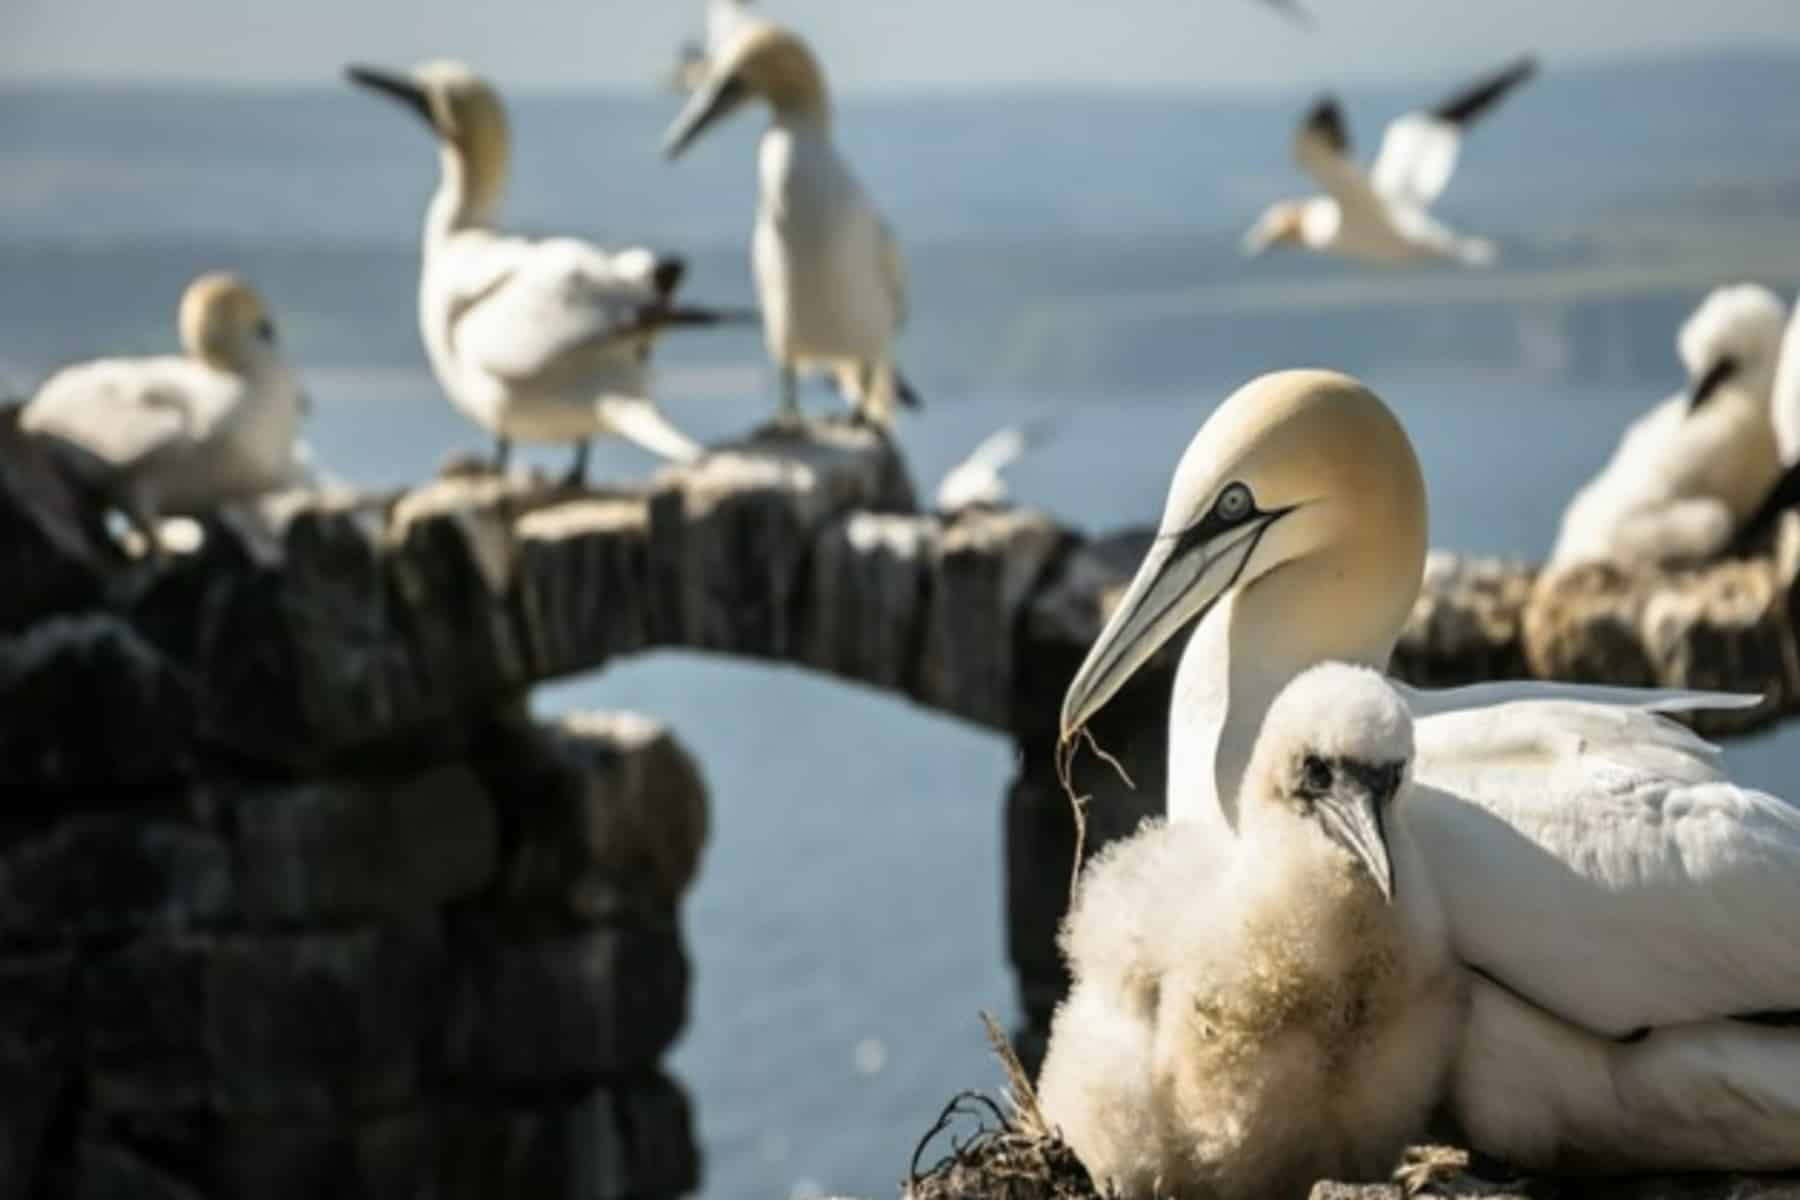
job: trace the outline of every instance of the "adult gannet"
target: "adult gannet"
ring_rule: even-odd
[[[1560,1054],[1526,1022],[1507,1032],[1512,1053],[1544,1063],[1484,1107],[1459,1109],[1477,1148],[1543,1167],[1528,1151],[1623,1168],[1666,1156],[1625,1138],[1653,1110],[1672,1153],[1702,1168],[1800,1166],[1800,1135],[1773,1141],[1723,1132],[1800,1128],[1800,1030],[1777,1035],[1729,1019],[1800,1009],[1800,809],[1728,781],[1713,748],[1659,713],[1739,703],[1745,698],[1522,683],[1435,692],[1401,688],[1416,718],[1415,788],[1406,819],[1446,909],[1454,953],[1490,986],[1530,1006],[1563,1037],[1596,1051],[1588,1060]],[[1409,440],[1384,403],[1352,379],[1324,371],[1267,375],[1242,389],[1208,418],[1177,469],[1158,539],[1066,693],[1061,724],[1070,737],[1176,632],[1199,621],[1179,663],[1170,710],[1168,796],[1170,820],[1196,822],[1220,839],[1236,836],[1238,790],[1270,699],[1308,666],[1335,660],[1385,667],[1419,589],[1427,539],[1423,480]],[[1641,1066],[1689,1025],[1708,1030],[1706,1048],[1657,1059],[1655,1087],[1632,1089],[1624,1078],[1578,1118],[1557,1105],[1571,1073],[1620,1060],[1600,1053],[1613,1039],[1642,1038],[1643,1054],[1620,1056]],[[1535,1113],[1536,1139],[1507,1137],[1493,1109]],[[1752,1059],[1768,1064],[1767,1073],[1741,1074]]]
[[[705,130],[759,95],[769,104],[773,118],[759,145],[759,199],[752,244],[754,273],[769,351],[781,374],[781,416],[797,418],[797,372],[815,369],[830,373],[860,419],[891,427],[896,402],[917,408],[918,399],[893,362],[893,344],[906,320],[907,276],[896,237],[832,142],[830,104],[823,71],[811,48],[794,31],[754,17],[740,22],[712,59],[709,76],[668,130],[663,153],[674,160]]]
[[[1229,842],[1192,823],[1149,823],[1133,838],[1109,848],[1086,870],[1062,932],[1074,987],[1056,1017],[1039,1087],[1041,1107],[1097,1179],[1129,1198],[1192,1196],[1223,1200],[1306,1195],[1319,1179],[1371,1180],[1387,1176],[1438,1100],[1460,1029],[1464,977],[1450,956],[1442,908],[1404,822],[1399,819],[1413,747],[1410,715],[1394,690],[1374,670],[1327,663],[1297,677],[1272,704],[1243,783],[1241,837]]]
[[[1001,508],[1009,502],[1010,494],[1004,475],[1005,470],[1032,449],[1040,445],[1051,435],[1053,425],[1046,419],[1037,419],[1001,428],[982,440],[969,455],[945,474],[936,491],[936,507],[941,514],[952,515],[973,508]]]
[[[191,515],[304,481],[305,471],[295,452],[305,401],[297,376],[283,356],[267,306],[251,285],[228,273],[208,273],[191,282],[181,299],[178,322],[183,356],[99,360],[62,369],[45,381],[20,415],[21,428],[48,440],[75,472],[118,507],[156,555],[163,551],[157,523],[164,516]]]
[[[1707,559],[1722,551],[1771,490],[1782,467],[1771,405],[1787,307],[1771,291],[1758,285],[1744,284],[1713,290],[1679,331],[1678,350],[1691,384],[1630,425],[1604,469],[1577,493],[1566,511],[1548,565],[1560,568],[1591,561],[1642,562]]]
[[[1464,129],[1537,71],[1535,60],[1527,56],[1466,87],[1431,111],[1408,113],[1388,125],[1379,152],[1367,175],[1350,157],[1348,129],[1337,100],[1329,95],[1316,102],[1296,133],[1293,150],[1299,163],[1327,194],[1270,206],[1244,238],[1245,250],[1254,256],[1275,245],[1290,244],[1371,263],[1391,265],[1444,258],[1470,265],[1488,265],[1498,254],[1491,241],[1460,235],[1437,220],[1429,211],[1454,174]]]
[[[751,0],[707,0],[703,39],[685,41],[677,54],[677,61],[669,76],[671,89],[681,94],[690,95],[704,85],[710,71],[711,61],[740,25],[748,20]]]
[[[676,307],[672,299],[684,272],[683,261],[639,248],[613,253],[572,238],[531,240],[499,234],[491,228],[503,197],[509,162],[509,131],[498,93],[464,64],[442,60],[425,63],[404,76],[358,65],[347,68],[350,81],[402,102],[432,128],[441,148],[441,182],[426,211],[419,303],[422,336],[434,373],[456,408],[496,437],[496,467],[504,470],[512,440],[576,445],[569,483],[582,481],[591,437],[613,433],[671,461],[692,460],[700,448],[666,420],[648,397],[648,360],[655,335],[669,325],[713,323],[718,314]]]

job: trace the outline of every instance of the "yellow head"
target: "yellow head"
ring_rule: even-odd
[[[182,299],[178,319],[181,343],[188,356],[219,369],[239,373],[247,372],[276,353],[276,331],[261,296],[239,277],[222,271],[202,275],[187,286]]]
[[[1396,638],[1416,596],[1427,547],[1426,504],[1422,473],[1406,433],[1382,401],[1356,381],[1338,373],[1309,370],[1268,374],[1243,387],[1212,414],[1191,443],[1175,473],[1157,540],[1067,692],[1062,715],[1063,734],[1071,737],[1167,642],[1231,591],[1241,592],[1238,612],[1283,611],[1302,598],[1315,605],[1313,620],[1284,631],[1286,639],[1315,644],[1321,658],[1347,657],[1335,650]]]
[[[464,63],[452,60],[433,60],[420,64],[404,76],[365,66],[348,67],[347,76],[353,82],[400,102],[426,122],[463,172],[467,212],[482,218],[496,211],[503,196],[510,155],[510,136],[504,106],[496,90]]]
[[[766,20],[748,20],[738,27],[717,52],[706,76],[664,138],[664,156],[676,158],[706,129],[732,114],[752,98],[762,97],[779,117],[811,119],[821,123],[829,121],[829,100],[824,72],[808,44],[795,32]]]
[[[1282,201],[1269,207],[1243,238],[1243,247],[1246,254],[1253,257],[1262,254],[1271,247],[1303,244],[1305,205],[1303,201]]]

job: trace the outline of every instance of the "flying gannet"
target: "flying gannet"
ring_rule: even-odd
[[[1566,512],[1548,564],[1557,569],[1595,560],[1631,563],[1708,559],[1720,553],[1768,495],[1782,469],[1771,406],[1787,308],[1767,288],[1746,284],[1713,290],[1681,329],[1677,348],[1690,380],[1689,386],[1634,422],[1601,472],[1575,495]]]
[[[1432,111],[1408,113],[1389,124],[1373,164],[1366,174],[1351,158],[1348,128],[1337,100],[1329,95],[1316,102],[1295,134],[1294,153],[1301,167],[1324,189],[1325,195],[1272,205],[1244,237],[1245,252],[1255,256],[1274,246],[1289,244],[1370,263],[1397,264],[1446,259],[1476,266],[1492,263],[1498,251],[1489,240],[1462,236],[1435,219],[1430,210],[1453,176],[1464,130],[1535,73],[1536,61],[1527,56],[1461,90]]]
[[[741,20],[711,60],[709,76],[669,129],[663,145],[666,157],[677,158],[706,130],[758,96],[767,101],[773,117],[761,140],[758,157],[759,197],[752,244],[753,267],[769,352],[781,374],[781,416],[786,421],[798,417],[797,372],[816,369],[830,374],[860,419],[891,428],[896,404],[918,407],[918,398],[894,364],[893,347],[907,314],[907,277],[898,241],[831,139],[831,106],[822,69],[809,45],[793,31],[761,19]]]
[[[1011,494],[1003,474],[1011,465],[1052,436],[1052,423],[1046,419],[1036,419],[1019,424],[1006,426],[989,435],[963,460],[954,466],[941,480],[936,493],[936,507],[941,514],[951,515],[974,508],[1001,508],[1009,502]]]
[[[1415,716],[1415,783],[1406,820],[1445,907],[1454,955],[1477,975],[1474,1012],[1456,1070],[1464,1080],[1494,1059],[1538,1062],[1540,1070],[1513,1072],[1479,1104],[1460,1086],[1456,1111],[1475,1147],[1522,1167],[1769,1169],[1800,1166],[1800,1032],[1742,1023],[1736,1018],[1800,1010],[1800,808],[1729,782],[1712,747],[1660,714],[1745,703],[1742,697],[1517,682],[1438,692],[1399,688]],[[1177,670],[1169,717],[1168,815],[1229,839],[1240,824],[1235,802],[1263,716],[1284,684],[1317,662],[1344,661],[1385,668],[1420,587],[1427,541],[1422,472],[1406,434],[1383,402],[1352,379],[1326,371],[1268,375],[1244,387],[1207,419],[1176,471],[1159,536],[1065,695],[1062,730],[1072,737],[1163,644],[1197,620]],[[1499,1022],[1503,997],[1518,1001],[1534,1019]],[[1578,1110],[1560,1104],[1565,1094],[1586,1099]]]
[[[305,481],[306,473],[296,451],[305,402],[297,375],[283,356],[267,306],[252,286],[230,273],[208,273],[191,282],[182,296],[178,321],[183,356],[99,360],[65,368],[45,381],[20,415],[21,428],[49,441],[72,470],[120,509],[157,557],[164,551],[157,523],[164,516],[189,516]]]
[[[1134,837],[1110,847],[1085,871],[1062,934],[1074,986],[1055,1019],[1039,1088],[1041,1108],[1101,1184],[1132,1200],[1193,1196],[1219,1200],[1305,1197],[1319,1179],[1374,1180],[1388,1176],[1411,1140],[1421,1134],[1446,1078],[1462,1017],[1463,975],[1450,956],[1443,912],[1401,815],[1412,748],[1412,720],[1396,692],[1374,670],[1327,663],[1296,677],[1271,706],[1242,785],[1240,838],[1220,840],[1200,825],[1150,822]]]
[[[576,445],[576,456],[566,481],[579,484],[585,474],[590,438],[614,434],[674,462],[694,459],[700,447],[669,423],[648,397],[650,348],[658,333],[671,325],[713,324],[721,314],[676,306],[673,298],[684,272],[683,261],[639,248],[612,253],[571,237],[533,240],[503,235],[492,229],[508,176],[510,138],[504,108],[495,90],[462,63],[441,60],[425,63],[404,76],[357,65],[346,70],[350,81],[400,102],[426,122],[441,145],[441,182],[426,211],[419,303],[423,343],[437,379],[459,411],[496,437],[496,468],[504,470],[512,441]]]
[[[703,40],[687,40],[679,49],[676,63],[669,76],[671,88],[679,94],[690,95],[703,86],[709,74],[711,61],[740,25],[749,20],[751,0],[707,0]]]

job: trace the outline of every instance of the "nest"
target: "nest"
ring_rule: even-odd
[[[983,1014],[989,1038],[1008,1075],[1007,1106],[979,1093],[964,1092],[951,1099],[915,1149],[903,1200],[1107,1200],[1071,1148],[1050,1129],[1038,1106],[1032,1085],[1003,1033],[989,1014]],[[947,1136],[949,1149],[928,1167],[920,1168],[936,1143]]]

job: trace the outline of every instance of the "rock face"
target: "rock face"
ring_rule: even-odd
[[[399,496],[296,493],[203,521],[200,547],[153,569],[113,547],[98,507],[0,410],[0,943],[0,1200],[15,1196],[661,1196],[691,1190],[698,1172],[686,1099],[657,1065],[683,1023],[689,971],[677,918],[707,837],[705,790],[696,767],[661,727],[630,716],[579,717],[541,728],[517,716],[529,687],[654,647],[686,647],[797,663],[899,694],[1016,739],[1023,765],[1007,799],[1009,946],[1029,1018],[1023,1044],[1040,1035],[1064,983],[1054,948],[1076,837],[1054,764],[1057,703],[1148,542],[1142,531],[1090,541],[1029,511],[919,515],[903,464],[882,436],[840,423],[760,433],[634,490],[573,493],[518,479],[446,476]],[[1678,573],[1576,572],[1552,580],[1515,565],[1435,558],[1394,669],[1434,685],[1523,675],[1762,691],[1767,702],[1713,732],[1763,724],[1800,706],[1800,658],[1793,629],[1798,540],[1788,531],[1775,558]],[[1132,791],[1091,755],[1077,763],[1091,852],[1159,807],[1170,654],[1116,701],[1093,732],[1137,780]]]

